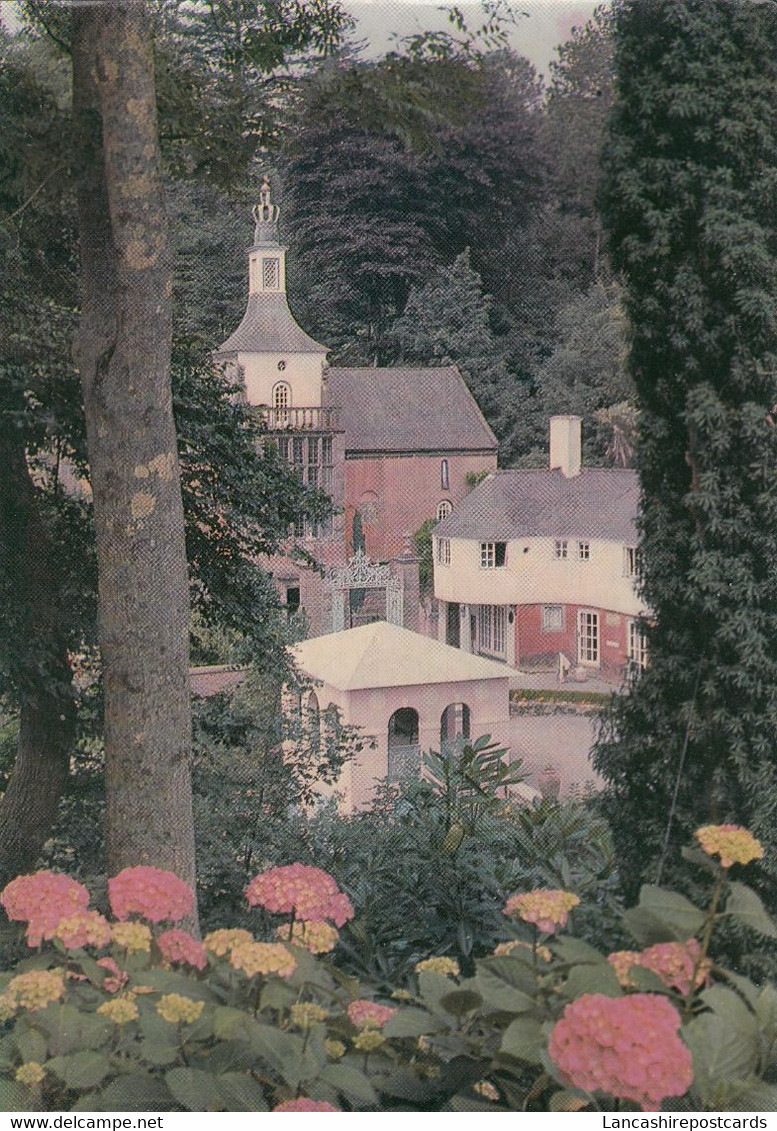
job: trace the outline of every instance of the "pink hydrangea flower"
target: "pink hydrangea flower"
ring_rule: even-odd
[[[319,921],[330,920],[340,927],[354,916],[354,910],[347,896],[339,890],[333,877],[320,869],[297,863],[290,865],[273,868],[254,877],[246,889],[246,897],[250,906],[260,906],[272,912],[283,913],[293,913],[297,919]]]
[[[53,937],[59,938],[66,948],[71,949],[93,946],[99,948],[107,946],[111,939],[111,927],[107,920],[99,912],[92,910],[88,910],[75,913],[64,918],[58,923],[53,933]]]
[[[711,963],[707,958],[699,964],[701,950],[699,942],[693,937],[684,942],[669,942],[657,944],[642,951],[639,956],[638,965],[654,972],[668,988],[675,989],[685,997],[690,992],[692,979],[694,982],[694,989],[700,988],[708,979]]]
[[[536,925],[539,931],[548,934],[555,933],[556,929],[566,926],[569,912],[581,902],[576,894],[560,890],[551,890],[537,889],[526,893],[516,893],[509,898],[503,910],[505,915],[520,918],[524,921]]]
[[[156,940],[163,957],[167,962],[174,963],[184,962],[200,970],[204,969],[207,963],[207,958],[205,947],[187,932],[177,928],[171,928],[160,935]]]
[[[129,975],[120,969],[118,965],[113,958],[107,957],[98,960],[97,964],[108,971],[108,975],[104,978],[103,985],[105,992],[113,994],[119,992],[127,982]]]
[[[303,1096],[299,1098],[288,1100],[277,1105],[273,1108],[273,1112],[337,1112],[342,1110],[325,1101],[316,1101]]]
[[[380,1029],[397,1012],[396,1008],[387,1007],[376,1002],[365,999],[359,999],[350,1003],[347,1009],[348,1018],[357,1029]]]
[[[173,873],[144,865],[125,869],[108,881],[108,891],[111,907],[117,919],[126,921],[133,912],[152,922],[159,922],[165,920],[178,921],[190,913],[194,905],[194,896],[191,888]]]
[[[28,922],[26,937],[29,946],[36,947],[45,939],[51,939],[60,921],[64,918],[87,910],[90,898],[88,890],[81,884],[64,874],[43,870],[32,874],[18,876],[7,885],[0,894],[0,902],[10,920]]]
[[[684,1095],[693,1080],[693,1069],[690,1051],[677,1034],[681,1017],[666,997],[650,994],[634,994],[619,998],[610,998],[600,994],[586,994],[567,1005],[561,1018],[551,1031],[549,1053],[561,1073],[570,1084],[589,1092],[599,1091],[639,1103],[644,1111],[658,1111],[664,1097]]]

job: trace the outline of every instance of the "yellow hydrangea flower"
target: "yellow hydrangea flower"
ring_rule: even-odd
[[[297,966],[296,959],[286,947],[278,943],[246,942],[233,947],[230,956],[230,963],[235,969],[242,970],[249,978],[259,973],[266,974],[275,974],[286,979],[293,974]]]
[[[276,928],[276,934],[279,938],[305,948],[313,954],[322,954],[332,952],[339,939],[339,933],[335,927],[324,921],[307,921],[295,920],[291,930],[291,938],[289,939],[289,930],[287,926],[280,926]]]
[[[413,1001],[413,995],[407,990],[403,988],[398,988],[391,992],[391,998],[400,1001]]]
[[[328,1056],[334,1060],[340,1059],[345,1053],[347,1051],[344,1043],[334,1039],[325,1039],[324,1046]]]
[[[730,824],[705,826],[696,830],[695,835],[703,850],[709,855],[719,855],[722,868],[729,869],[734,863],[745,864],[764,857],[764,849],[758,840],[745,828]]]
[[[106,1016],[116,1024],[121,1025],[138,1019],[139,1013],[138,1008],[133,999],[127,995],[103,1002],[96,1010],[98,1014]]]
[[[0,1024],[14,1016],[16,1009],[15,1003],[11,998],[9,994],[5,993],[0,996]]]
[[[31,1061],[23,1064],[16,1070],[15,1079],[19,1082],[31,1088],[41,1083],[45,1076],[45,1071],[41,1064],[37,1062]]]
[[[246,929],[234,928],[236,929],[217,929],[207,934],[203,940],[203,946],[218,957],[223,957],[231,951],[233,947],[246,943],[250,943],[254,941],[252,934]]]
[[[62,973],[57,970],[33,970],[12,978],[8,985],[4,996],[8,998],[9,1002],[32,1011],[45,1008],[49,1003],[60,1000],[65,991],[65,982]]]
[[[386,1038],[378,1031],[374,1029],[365,1029],[353,1038],[353,1046],[360,1051],[369,1052],[375,1051],[385,1043]]]
[[[442,956],[434,956],[420,961],[415,966],[415,970],[418,974],[424,971],[430,971],[445,975],[456,977],[460,974],[460,968],[458,962],[450,957]]]
[[[204,1007],[204,1001],[197,1001],[176,993],[163,995],[157,1005],[157,1012],[167,1021],[172,1024],[183,1022],[192,1023],[200,1017]]]
[[[112,941],[129,953],[138,952],[150,952],[151,947],[152,935],[150,928],[144,924],[132,921],[113,923],[112,930]]]
[[[576,894],[561,890],[536,889],[530,892],[513,894],[508,900],[503,910],[505,915],[521,918],[526,922],[536,925],[539,931],[551,935],[559,928],[565,927],[568,919],[569,912],[581,902]]]
[[[524,949],[528,951],[532,950],[532,944],[517,939],[498,944],[494,951],[494,956],[501,956],[508,955],[517,949]],[[552,953],[548,947],[542,944],[538,944],[536,948],[537,955],[549,963],[552,959]]]
[[[290,1012],[291,1022],[297,1027],[303,1029],[309,1029],[312,1024],[326,1020],[329,1015],[327,1011],[315,1003],[309,1002],[307,1003],[296,1003],[291,1006]]]

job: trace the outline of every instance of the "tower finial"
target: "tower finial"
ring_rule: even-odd
[[[277,228],[280,212],[279,206],[271,202],[271,191],[269,177],[265,174],[262,178],[259,195],[259,203],[253,207],[252,212],[255,223],[254,244],[273,242],[278,243],[278,233]]]

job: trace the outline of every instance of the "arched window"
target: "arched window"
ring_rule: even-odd
[[[417,710],[409,707],[403,707],[394,712],[389,720],[388,731],[388,782],[398,782],[418,774],[421,767],[421,757],[419,744],[419,719]]]
[[[291,404],[291,389],[287,382],[278,382],[273,389],[273,408],[277,411],[288,409]]]
[[[470,738],[470,726],[471,714],[468,705],[464,703],[450,703],[442,713],[440,724],[440,738],[441,746],[452,743],[459,737]]]
[[[438,505],[436,515],[437,522],[443,521],[453,511],[452,503],[448,500],[442,500]]]

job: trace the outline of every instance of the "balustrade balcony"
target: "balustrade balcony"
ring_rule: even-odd
[[[267,406],[260,406],[258,410],[262,421],[269,432],[331,432],[340,430],[338,408],[315,406],[296,406],[285,408],[271,408]]]

